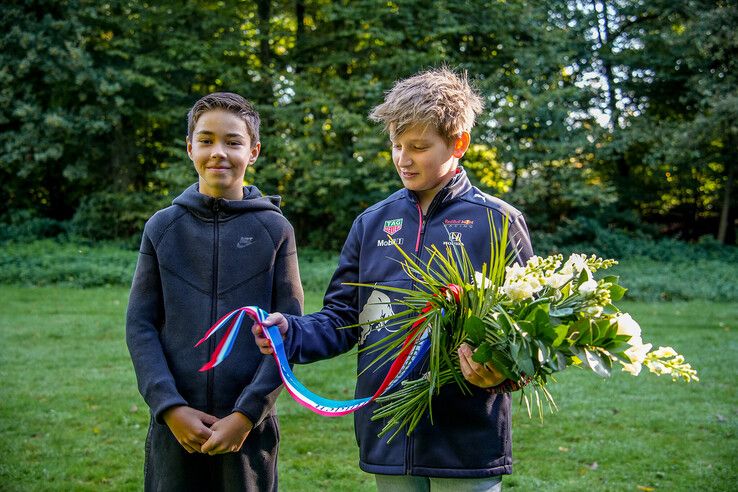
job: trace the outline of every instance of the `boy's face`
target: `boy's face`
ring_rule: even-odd
[[[191,139],[187,139],[187,151],[199,176],[199,192],[213,197],[239,200],[243,198],[243,181],[246,168],[254,163],[259,154],[260,142],[252,146],[245,121],[232,113],[218,108],[202,114],[197,121]]]
[[[427,206],[433,198],[455,174],[459,158],[463,156],[469,144],[469,134],[465,132],[451,144],[441,137],[435,128],[430,125],[417,124],[411,127],[400,136],[396,136],[390,127],[393,161],[405,188],[415,192],[418,196],[422,205]]]

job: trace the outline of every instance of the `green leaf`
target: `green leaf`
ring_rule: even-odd
[[[492,361],[494,355],[492,346],[488,342],[484,342],[479,345],[475,351],[472,356],[472,360],[477,363],[482,364]]]
[[[574,311],[572,308],[559,308],[561,309],[556,309],[549,311],[549,316],[554,317],[561,318],[573,315]]]
[[[479,346],[484,342],[485,338],[485,326],[483,321],[479,317],[475,316],[469,316],[464,323],[464,330],[471,341],[474,345]]]
[[[516,365],[527,375],[531,375],[535,374],[535,370],[533,362],[531,355],[526,351],[520,351],[518,357],[516,360]]]
[[[573,324],[571,330],[572,328],[579,332],[579,335],[576,340],[577,345],[590,345],[592,342],[592,333],[591,322],[587,319],[583,319]]]
[[[607,315],[614,315],[620,312],[620,311],[617,307],[612,304],[608,304],[604,306],[603,307],[603,313]]]
[[[612,301],[616,301],[620,300],[628,289],[616,284],[613,284],[609,289]]]
[[[502,351],[495,349],[493,353],[491,361],[495,368],[500,372],[508,379],[514,380],[514,381],[519,379],[520,375],[515,372],[511,367],[511,361]]]
[[[555,333],[555,338],[552,344],[555,348],[556,347],[560,346],[565,339],[568,333],[568,326],[563,324],[556,326],[552,329]]]
[[[532,350],[530,345],[526,343],[522,343],[515,359],[516,365],[525,373],[531,376],[535,374],[535,369],[534,367]]]
[[[548,346],[544,342],[540,340],[536,340],[536,344],[538,349],[537,351],[536,358],[539,364],[539,365],[543,365],[547,363],[550,359],[550,355]]]
[[[596,374],[604,378],[610,377],[611,362],[609,358],[603,356],[595,351],[585,348],[584,351],[584,357],[583,362],[588,367]]]
[[[524,320],[520,320],[517,322],[519,329],[528,334],[532,338],[537,338],[537,331],[535,326],[532,322]]]

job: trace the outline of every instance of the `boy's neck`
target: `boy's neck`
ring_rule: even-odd
[[[457,175],[455,174],[448,179],[444,181],[437,187],[429,190],[417,191],[415,193],[418,200],[418,204],[422,212],[423,216],[427,215],[430,206],[435,198],[450,182]]]

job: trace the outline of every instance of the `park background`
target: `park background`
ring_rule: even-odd
[[[553,389],[561,410],[539,422],[514,405],[515,475],[505,479],[506,487],[521,490],[732,490],[737,479],[738,249],[736,245],[738,136],[738,7],[733,0],[350,1],[304,0],[156,2],[12,1],[3,6],[0,34],[0,203],[0,347],[0,434],[7,450],[0,458],[0,490],[140,490],[148,410],[138,394],[124,342],[125,307],[143,222],[197,179],[185,152],[186,112],[198,97],[213,91],[235,91],[253,100],[262,116],[262,154],[246,179],[267,194],[281,194],[283,211],[296,228],[308,313],[317,309],[353,217],[401,186],[391,163],[388,140],[366,115],[397,79],[443,64],[468,74],[485,99],[485,110],[472,133],[473,144],[462,162],[477,186],[514,204],[526,214],[537,254],[590,252],[621,260],[616,270],[629,291],[623,306],[640,321],[649,342],[676,347],[700,372],[701,383],[686,385],[644,375],[635,379],[618,374],[605,381],[570,369]],[[310,414],[283,395],[278,402],[283,431],[279,479],[284,490],[372,490],[373,479],[358,470],[351,418],[327,419]],[[337,398],[351,397],[354,361],[350,355],[297,370],[318,393]]]

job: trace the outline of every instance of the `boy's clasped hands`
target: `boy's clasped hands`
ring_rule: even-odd
[[[163,412],[163,419],[182,447],[189,453],[200,453],[213,455],[239,451],[253,426],[249,418],[239,412],[234,412],[221,419],[209,414],[187,406],[175,406]]]

